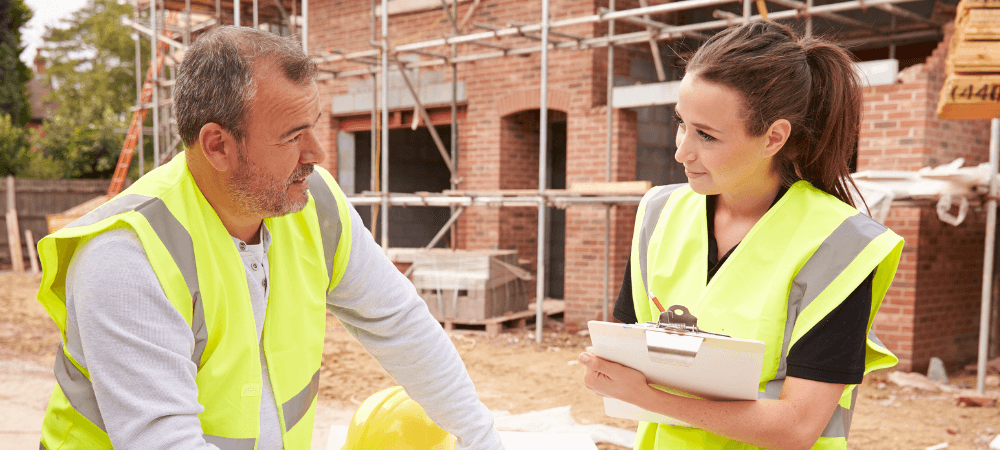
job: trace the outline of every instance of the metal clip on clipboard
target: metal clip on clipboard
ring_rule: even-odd
[[[724,335],[702,331],[697,326],[697,318],[684,306],[675,304],[661,312],[657,323],[647,322],[646,339],[649,359],[654,362],[684,366],[692,366],[705,337],[729,337]]]

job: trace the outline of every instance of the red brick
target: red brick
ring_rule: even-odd
[[[907,240],[902,260],[875,324],[875,330],[900,359],[901,370],[920,370],[932,355],[959,363],[975,349],[970,337],[978,332],[973,309],[978,307],[982,246],[982,213],[974,207],[961,228],[940,223],[931,202],[896,203],[885,223]],[[458,77],[466,84],[467,98],[458,122],[460,190],[531,189],[538,188],[538,93],[540,55],[525,58],[511,57],[458,65]],[[944,79],[943,63],[953,27],[945,26],[945,39],[921,70],[903,83],[863,88],[864,104],[858,155],[859,170],[895,169],[912,170],[965,158],[967,166],[986,161],[989,127],[987,121],[948,121],[936,119],[936,100]],[[606,134],[606,49],[550,52],[549,102],[567,126],[567,182],[604,181]],[[566,209],[566,267],[579,268],[566,273],[567,325],[573,331],[602,313],[605,227],[603,207],[575,206]],[[533,271],[537,254],[537,210],[533,208],[469,207],[457,223],[459,248],[514,248]],[[312,16],[325,18],[310,23],[310,41],[314,49],[367,50],[370,37],[368,2],[314,1]],[[636,119],[634,110],[614,111],[611,170],[613,182],[636,179]],[[612,207],[608,297],[614,300],[630,252],[635,206]],[[430,39],[451,32],[449,22],[440,20],[440,11],[427,11],[390,17],[390,31],[397,43]],[[473,20],[500,24],[540,16],[539,2],[483,0]],[[551,6],[554,19],[591,14],[606,1],[553,0]],[[328,153],[324,166],[336,172],[338,118],[329,118],[316,132]],[[331,96],[348,93],[348,84],[362,78],[321,82],[322,106],[328,118]],[[629,59],[649,56],[624,50],[616,52],[615,74],[629,76]],[[603,35],[605,24],[572,26],[562,31],[588,37]],[[499,45],[524,45],[524,38],[510,37],[492,42]],[[618,9],[636,7],[636,0],[619,0]],[[461,46],[461,55],[485,50],[471,46]],[[341,70],[359,67],[345,63],[335,68]],[[434,68],[441,71],[450,79],[450,69]],[[619,31],[630,28],[619,21]]]

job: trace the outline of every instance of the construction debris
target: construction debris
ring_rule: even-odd
[[[607,443],[630,448],[634,442],[636,432],[601,424],[584,425],[577,422],[571,414],[571,406],[568,405],[544,410],[512,415],[505,411],[494,411],[493,413],[497,430],[506,431],[567,433],[584,433],[590,436],[594,443]]]
[[[995,398],[978,396],[960,396],[956,401],[957,406],[974,407],[997,407],[997,399]]]
[[[949,381],[943,361],[937,357],[931,357],[929,365],[927,375],[928,378],[933,381],[947,384]]]
[[[1000,357],[991,359],[987,363],[987,373],[1000,374]],[[965,366],[965,370],[969,372],[975,372],[978,368],[977,364],[970,364]]]
[[[901,387],[908,387],[920,390],[934,392],[942,391],[945,392],[954,392],[956,389],[946,384],[936,382],[919,373],[910,373],[898,371],[889,373],[888,378],[889,381]]]

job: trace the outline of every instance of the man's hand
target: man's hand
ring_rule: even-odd
[[[584,380],[586,386],[600,396],[615,398],[635,405],[641,397],[650,389],[643,374],[636,370],[614,362],[608,361],[588,352],[584,352],[579,356],[579,360],[586,368]]]

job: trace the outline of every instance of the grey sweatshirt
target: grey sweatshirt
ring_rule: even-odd
[[[66,282],[67,312],[66,346],[71,355],[89,371],[98,405],[110,439],[116,449],[217,449],[204,441],[198,415],[204,409],[197,401],[196,368],[191,359],[195,341],[190,327],[167,299],[136,235],[126,228],[105,232],[86,243],[75,255],[69,266]],[[344,277],[326,299],[328,310],[336,315],[346,329],[365,347],[435,422],[458,438],[458,449],[502,449],[491,414],[479,400],[467,372],[454,347],[411,284],[384,255],[352,207],[351,211],[352,247]],[[263,226],[260,245],[248,245],[233,238],[245,265],[259,341],[266,309],[268,286],[267,252],[272,240]],[[282,449],[277,409],[268,378],[266,363],[262,357],[263,391],[261,409],[259,450]]]

